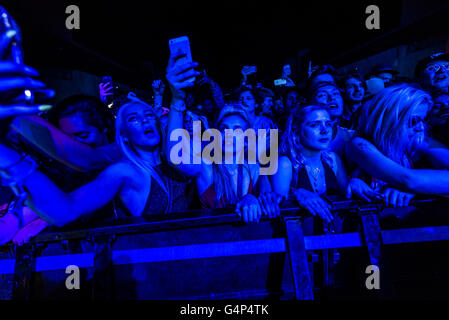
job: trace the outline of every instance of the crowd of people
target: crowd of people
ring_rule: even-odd
[[[114,88],[111,82],[99,84],[99,98],[75,93],[54,106],[9,104],[7,97],[24,89],[53,95],[39,80],[37,70],[5,60],[0,61],[0,82],[2,135],[0,146],[0,168],[2,185],[11,189],[11,200],[1,206],[0,229],[0,245],[11,242],[22,244],[46,228],[87,225],[121,217],[136,216],[145,217],[176,212],[188,212],[193,209],[231,207],[246,223],[256,223],[264,216],[270,219],[279,216],[283,200],[295,203],[328,224],[334,219],[325,195],[337,195],[349,199],[383,202],[390,207],[407,207],[416,195],[449,195],[449,75],[449,53],[433,54],[416,64],[415,78],[401,78],[391,65],[376,65],[369,74],[340,74],[330,65],[317,66],[310,71],[305,87],[301,89],[292,81],[290,65],[283,66],[281,81],[268,85],[248,80],[255,69],[247,66],[243,67],[240,87],[224,90],[203,70],[197,70],[198,62],[185,62],[181,53],[171,51],[165,78],[155,80],[152,86],[154,97],[152,101],[144,101],[131,92],[121,97],[114,96]],[[279,145],[269,145],[264,152],[277,155],[277,169],[273,174],[261,175],[260,171],[267,163],[250,161],[244,156],[252,146],[245,143],[241,149],[233,148],[235,139],[223,139],[219,145],[226,153],[210,150],[202,140],[197,151],[193,141],[196,121],[201,123],[201,132],[211,128],[225,138],[230,129],[254,129],[258,139],[269,141],[279,136]],[[175,164],[172,158],[173,149],[180,144],[189,159],[197,153],[208,151],[213,160],[201,158],[200,163],[184,162]],[[1,36],[0,54],[5,57],[15,36],[10,33]],[[185,129],[189,138],[173,141],[172,134],[176,129]],[[241,158],[245,161],[225,161],[226,157]]]

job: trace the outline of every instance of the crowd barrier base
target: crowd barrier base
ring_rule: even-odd
[[[195,299],[286,299],[310,300],[326,298],[326,292],[338,286],[335,277],[335,268],[340,252],[357,248],[365,252],[370,264],[381,270],[382,287],[375,291],[376,298],[394,298],[393,281],[385,260],[384,250],[386,245],[449,240],[449,226],[442,226],[385,230],[381,230],[379,220],[380,204],[368,204],[356,201],[332,201],[333,215],[340,217],[351,214],[359,218],[360,228],[354,232],[344,232],[334,225],[324,225],[320,233],[312,234],[303,227],[308,218],[302,209],[292,207],[282,209],[282,216],[272,220],[263,220],[257,224],[245,224],[233,213],[226,209],[201,211],[161,216],[147,221],[135,220],[117,221],[106,227],[58,232],[42,233],[23,246],[7,245],[0,247],[0,299],[31,300],[39,299],[98,300],[111,300],[156,299],[160,300]],[[75,284],[79,278],[79,289]]]

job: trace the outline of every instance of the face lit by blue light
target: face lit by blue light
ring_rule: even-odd
[[[327,106],[330,114],[333,119],[337,118],[342,116],[343,112],[343,100],[339,89],[332,85],[328,85],[320,88],[316,91],[313,97],[313,102],[323,104]]]
[[[429,104],[419,104],[412,112],[409,121],[408,125],[406,128],[406,136],[410,144],[410,145],[423,144],[426,133],[426,119],[428,112],[429,108]]]
[[[422,79],[428,86],[441,89],[449,88],[449,62],[447,61],[436,60],[431,62],[432,63],[427,64],[422,73]]]
[[[356,78],[350,78],[346,81],[345,86],[345,90],[346,96],[349,101],[354,103],[358,103],[362,101],[365,93],[365,89],[362,81],[361,81]]]
[[[156,115],[155,114],[151,107],[140,104],[132,104],[134,105],[127,106],[123,113],[123,129],[125,137],[135,146],[146,147],[154,147],[158,145],[160,141],[160,136],[157,127]]]
[[[332,125],[333,123],[329,114],[326,110],[315,110],[307,114],[301,127],[300,138],[299,136],[302,146],[310,150],[325,150],[329,148],[329,145],[332,139]]]

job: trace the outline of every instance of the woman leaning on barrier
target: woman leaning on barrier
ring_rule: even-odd
[[[318,105],[297,106],[292,112],[288,120],[285,134],[282,139],[280,160],[278,172],[272,176],[271,181],[274,192],[285,198],[293,198],[313,215],[318,215],[329,223],[333,217],[325,200],[321,198],[322,195],[341,194],[351,198],[351,193],[367,200],[378,199],[379,195],[357,178],[349,181],[343,164],[338,155],[330,151],[329,147],[332,140],[332,134],[333,122],[326,106]]]
[[[432,105],[432,101],[430,95],[424,91],[409,85],[403,84],[389,87],[381,91],[364,105],[360,119],[357,134],[346,148],[348,157],[358,165],[362,172],[361,176],[377,190],[383,192],[387,202],[406,206],[415,193],[425,194],[444,195],[449,194],[449,171],[435,169],[449,169],[449,149],[443,145],[427,137],[425,119]],[[434,169],[415,169],[416,162],[425,159]]]

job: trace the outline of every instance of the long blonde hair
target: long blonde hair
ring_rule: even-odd
[[[429,94],[422,90],[406,84],[401,84],[388,87],[379,92],[362,106],[362,111],[357,130],[359,135],[373,143],[382,153],[396,162],[407,167],[411,167],[412,163],[407,150],[408,143],[405,129],[410,125],[412,113],[419,105],[426,104],[430,107],[432,102]]]
[[[130,100],[129,102],[123,104],[120,108],[117,114],[115,125],[116,129],[116,142],[125,156],[127,160],[128,160],[145,173],[150,174],[153,179],[159,184],[164,191],[168,194],[168,190],[166,185],[154,168],[142,159],[137,152],[131,141],[128,140],[124,133],[123,127],[125,123],[124,112],[129,106],[134,105],[140,105],[143,107],[148,107],[154,111],[152,107],[139,99],[128,96]],[[163,140],[163,136],[161,128],[160,123],[156,116],[157,128],[160,135],[162,142]],[[151,187],[151,178],[149,182]],[[159,145],[159,151],[161,148]]]
[[[232,176],[229,172],[224,164],[220,164],[212,163],[213,175],[213,181],[216,199],[214,200],[219,201],[223,197],[225,198],[227,204],[236,204],[240,200],[238,194],[235,193],[232,184]],[[246,111],[242,105],[238,103],[232,103],[224,106],[220,112],[217,118],[216,124],[218,129],[222,121],[227,117],[232,115],[236,115],[241,117],[246,123],[249,129],[251,125]],[[238,166],[242,166],[248,172],[249,176],[252,176],[248,165],[246,164],[238,164]],[[238,189],[242,186],[237,186]]]

